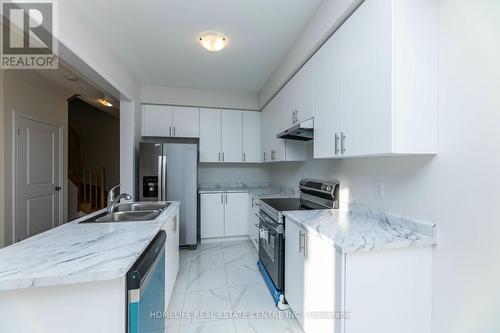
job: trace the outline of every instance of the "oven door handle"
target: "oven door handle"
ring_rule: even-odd
[[[259,218],[263,223],[264,224],[263,227],[267,229],[271,230],[278,234],[283,234],[283,226],[279,224],[278,225],[277,227],[273,227],[272,224],[276,224],[276,222],[272,221],[273,220],[268,217],[263,215],[264,214],[259,214]]]

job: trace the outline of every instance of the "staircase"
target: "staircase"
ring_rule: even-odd
[[[83,138],[79,136],[70,126],[69,129],[69,150],[68,173],[68,177],[71,182],[78,187],[78,211],[88,214],[100,209],[106,207],[106,202],[107,192],[105,189],[105,169],[93,166],[85,161],[84,152],[84,145]]]

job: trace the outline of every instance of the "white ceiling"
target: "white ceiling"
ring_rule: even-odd
[[[71,0],[72,5],[93,35],[101,39],[109,47],[109,52],[143,84],[161,85],[190,88],[236,91],[257,93],[281,61],[320,4],[321,0],[150,0],[143,1],[103,0]],[[196,35],[206,30],[222,32],[231,39],[226,49],[218,53],[211,53],[202,48],[197,42]]]

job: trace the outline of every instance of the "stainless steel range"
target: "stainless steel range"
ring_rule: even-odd
[[[284,255],[285,238],[284,231],[284,220],[283,211],[329,209],[338,208],[338,201],[339,185],[337,181],[328,182],[309,179],[302,179],[299,184],[300,194],[300,198],[277,198],[261,199],[259,216],[260,222],[259,260],[258,265],[261,272],[276,303],[283,302],[283,294],[285,282],[284,275],[285,260]]]

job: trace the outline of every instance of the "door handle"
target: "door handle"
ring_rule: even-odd
[[[60,191],[62,189],[61,186],[55,186],[55,191]]]
[[[303,252],[304,258],[306,255],[306,236],[305,232],[299,231],[299,253]]]
[[[337,133],[335,131],[335,140],[334,138],[335,142],[334,140],[335,144],[335,154],[336,156],[339,152],[340,151],[338,147],[339,139],[339,137]]]
[[[346,150],[345,145],[346,136],[345,136],[344,132],[341,132],[341,153],[344,154]]]

